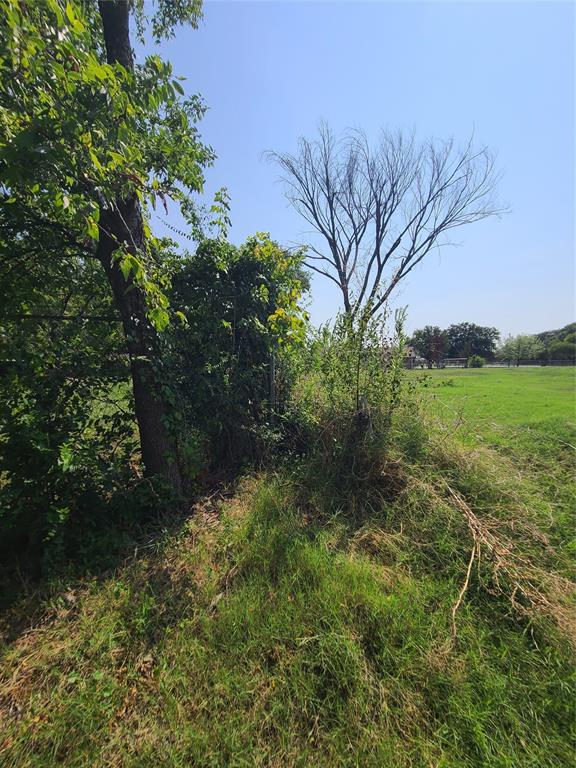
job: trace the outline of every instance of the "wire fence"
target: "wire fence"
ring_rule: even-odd
[[[543,367],[556,367],[554,366],[572,367],[576,366],[576,360],[521,359],[517,360],[493,360],[485,361],[482,367],[493,368]],[[429,369],[464,368],[468,367],[468,358],[447,358],[437,363],[431,365],[427,362],[419,358],[411,357],[407,357],[405,361],[405,367],[409,369],[420,369],[424,370]]]

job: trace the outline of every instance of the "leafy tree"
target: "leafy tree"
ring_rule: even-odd
[[[410,343],[415,349],[427,362],[430,368],[434,364],[439,365],[444,357],[447,345],[446,333],[437,326],[431,326],[427,325],[422,329],[416,330],[413,334]]]
[[[570,323],[562,328],[543,332],[536,334],[539,339],[547,346],[553,341],[557,340],[559,341],[566,340],[566,336],[570,334],[576,333],[576,323]]]
[[[497,357],[502,360],[508,360],[518,366],[520,360],[524,359],[529,360],[538,360],[543,358],[545,353],[545,348],[543,343],[538,337],[531,335],[519,335],[514,337],[510,336],[504,342],[497,350]]]
[[[159,363],[159,333],[168,323],[167,279],[162,265],[154,260],[154,241],[148,225],[149,208],[169,198],[176,200],[189,220],[194,218],[190,194],[202,188],[202,168],[211,162],[214,154],[198,140],[196,125],[204,110],[199,97],[184,98],[181,84],[173,75],[170,65],[151,55],[142,64],[134,61],[130,40],[130,7],[134,9],[141,30],[148,21],[156,38],[170,33],[179,21],[198,22],[199,2],[160,2],[153,17],[145,17],[142,3],[115,2],[81,3],[71,0],[0,0],[0,172],[2,177],[0,227],[1,258],[16,272],[33,274],[48,287],[56,268],[73,279],[83,279],[85,263],[92,260],[102,269],[124,334],[124,343],[129,356],[135,409],[143,459],[148,473],[162,475],[178,490],[182,484],[175,456],[174,437],[169,427],[171,409]],[[40,313],[39,306],[23,297],[22,313]]]
[[[496,328],[479,326],[472,323],[462,323],[452,325],[445,331],[446,335],[448,348],[447,353],[448,357],[456,357],[467,358],[473,355],[479,355],[488,360],[493,359],[495,354],[496,346],[500,334]]]
[[[549,360],[573,361],[576,365],[576,344],[566,341],[560,341],[556,340],[550,344],[547,350]]]

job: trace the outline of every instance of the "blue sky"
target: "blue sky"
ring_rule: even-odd
[[[574,272],[575,150],[574,145],[575,9],[571,3],[535,2],[365,2],[222,2],[207,0],[200,29],[179,29],[175,39],[161,45],[161,54],[172,61],[176,73],[186,76],[185,89],[202,95],[210,108],[201,125],[201,134],[219,155],[214,167],[207,171],[206,195],[225,185],[232,198],[232,241],[239,242],[254,231],[267,231],[285,245],[305,241],[306,225],[285,201],[277,170],[261,157],[265,150],[294,151],[299,135],[312,137],[321,118],[337,131],[360,126],[371,136],[376,136],[380,127],[415,129],[419,138],[454,136],[463,143],[473,130],[478,143],[487,144],[496,152],[503,175],[498,198],[511,207],[507,215],[458,229],[453,238],[460,244],[431,254],[404,282],[394,305],[408,305],[408,331],[428,323],[445,326],[464,320],[498,327],[504,335],[559,327],[575,319]],[[319,276],[313,280],[311,314],[316,323],[335,315],[340,298],[329,281]]]

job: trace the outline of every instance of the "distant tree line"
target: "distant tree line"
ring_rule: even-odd
[[[479,356],[487,360],[494,359],[500,334],[496,328],[479,326],[472,323],[460,323],[443,330],[437,326],[428,325],[421,329],[415,331],[410,342],[415,351],[425,360],[429,366],[438,365],[446,358],[469,358],[473,356]]]
[[[499,344],[500,335],[496,328],[479,326],[472,323],[459,323],[444,330],[436,326],[428,325],[414,332],[410,341],[412,347],[426,362],[429,367],[441,365],[446,358],[466,358],[479,357],[488,361],[496,359],[517,365],[522,361],[572,361],[576,363],[576,322],[559,329],[532,335],[521,334],[516,336],[509,336]]]
[[[557,330],[547,331],[532,335],[520,335],[507,337],[497,351],[498,359],[508,361],[512,364],[518,365],[520,361],[528,361],[532,360],[544,362],[557,361],[576,363],[576,323],[572,323]]]

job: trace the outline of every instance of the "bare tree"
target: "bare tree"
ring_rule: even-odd
[[[487,149],[473,150],[471,140],[463,150],[456,149],[453,140],[417,144],[414,137],[382,131],[379,143],[372,149],[363,131],[349,131],[338,141],[326,124],[321,124],[318,139],[311,141],[301,137],[297,154],[271,152],[267,155],[281,166],[288,200],[326,241],[327,248],[322,249],[309,245],[306,266],[333,281],[341,290],[345,311],[355,317],[360,311],[371,317],[382,308],[398,284],[432,249],[442,244],[443,237],[449,230],[502,212],[491,199],[497,180],[493,157]]]

